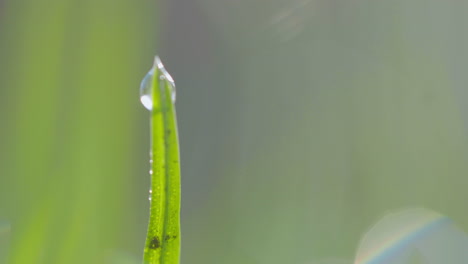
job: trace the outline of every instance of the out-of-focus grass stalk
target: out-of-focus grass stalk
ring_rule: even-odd
[[[6,214],[0,216],[11,223],[12,237],[8,264],[35,263],[40,264],[69,263],[105,263],[112,252],[121,250],[139,252],[138,232],[126,226],[137,226],[139,210],[136,210],[132,183],[136,182],[131,162],[136,139],[135,132],[136,101],[132,96],[129,88],[137,80],[139,72],[139,61],[154,43],[154,5],[149,1],[145,2],[100,0],[85,0],[81,1],[61,0],[16,1],[10,0],[2,4],[2,30],[0,34],[0,53],[2,68],[8,68],[8,74],[1,73],[0,86],[11,108],[5,109],[0,106],[6,118],[0,131],[0,136],[9,138],[1,148],[8,156],[1,169],[3,177],[0,189],[6,208],[1,208]]]
[[[151,196],[150,215],[148,231],[144,253],[144,264],[178,264],[180,251],[180,179],[179,150],[175,108],[174,104],[175,94],[174,86],[172,78],[168,75],[158,57],[156,57],[153,69],[153,77],[151,83],[151,97],[152,101],[151,116]]]

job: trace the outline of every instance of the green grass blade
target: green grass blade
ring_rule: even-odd
[[[148,231],[144,252],[144,264],[178,264],[180,252],[180,175],[179,152],[176,117],[174,102],[175,88],[171,77],[165,70],[158,57],[156,57],[155,64],[152,70],[151,93],[152,104],[151,115],[151,190],[150,215]]]

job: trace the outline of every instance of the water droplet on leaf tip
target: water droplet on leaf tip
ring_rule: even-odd
[[[158,56],[156,55],[154,65],[149,71],[143,79],[140,86],[140,100],[144,107],[148,109],[148,110],[152,110],[153,106],[152,97],[152,92],[153,76],[155,69],[154,67],[157,67],[158,78],[160,81],[160,87],[169,87],[169,90],[172,102],[175,102],[176,96],[175,85],[173,79],[167,71]]]

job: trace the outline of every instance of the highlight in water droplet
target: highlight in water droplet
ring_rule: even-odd
[[[144,107],[151,111],[152,108],[152,104],[153,106],[151,95],[151,88],[153,76],[154,68],[152,68],[143,79],[140,86],[140,100]]]
[[[155,72],[159,81],[159,86],[162,92],[165,93],[165,88],[168,87],[172,102],[175,103],[176,95],[175,84],[173,79],[164,67],[159,57],[156,55],[153,67],[149,71],[143,79],[140,86],[140,100],[144,107],[148,109],[148,110],[152,110],[153,106],[152,86],[154,79]]]

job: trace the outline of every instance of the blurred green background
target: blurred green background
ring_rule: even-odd
[[[158,53],[176,82],[182,170],[182,264],[273,264],[352,263],[361,237],[386,212],[400,208],[425,207],[448,216],[464,230],[468,230],[467,179],[468,65],[468,2],[429,0],[294,0],[287,1],[213,0],[0,0],[0,263],[89,263],[132,264],[141,262],[148,215],[149,163],[149,114],[139,103],[139,83],[150,67],[154,56]]]

